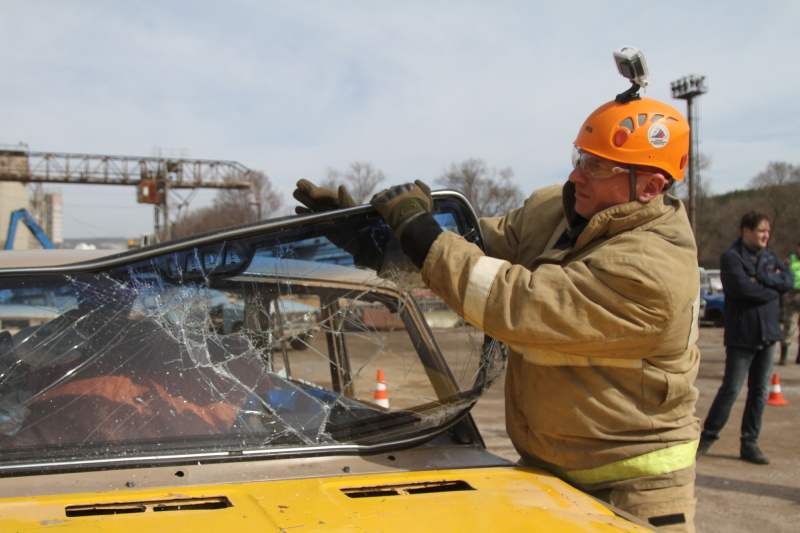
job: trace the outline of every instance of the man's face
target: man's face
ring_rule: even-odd
[[[771,229],[771,223],[767,220],[762,220],[754,229],[746,228],[748,227],[743,228],[742,236],[744,244],[750,247],[750,248],[759,249],[767,247],[769,241]]]
[[[630,201],[630,174],[627,166],[576,149],[573,153],[573,162],[574,168],[568,179],[575,184],[576,194],[576,212],[587,219],[610,207]],[[622,167],[625,171],[619,172]]]
[[[613,206],[628,202],[630,198],[630,179],[628,174],[622,174],[609,178],[594,178],[582,172],[580,167],[576,167],[569,176],[569,180],[575,184],[576,194],[575,211],[586,219],[590,218],[601,211]]]

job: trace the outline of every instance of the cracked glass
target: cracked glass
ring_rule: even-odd
[[[61,465],[206,458],[220,460],[245,456],[315,454],[432,443],[441,438],[465,439],[448,433],[502,370],[503,358],[498,344],[464,322],[425,286],[383,221],[369,208],[357,208],[334,214],[288,217],[80,265],[0,271],[0,469],[15,470]],[[479,244],[475,219],[458,199],[438,198],[436,219],[443,227]]]

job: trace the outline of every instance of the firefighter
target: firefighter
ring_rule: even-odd
[[[683,203],[664,192],[683,175],[688,162],[689,126],[685,118],[669,105],[642,97],[625,103],[611,101],[594,111],[581,127],[573,146],[573,169],[566,183],[537,190],[518,208],[501,217],[480,219],[488,253],[453,233],[442,231],[431,214],[432,203],[428,187],[422,181],[396,186],[375,195],[371,202],[396,233],[406,254],[420,268],[424,282],[464,319],[509,346],[506,397],[506,428],[523,464],[542,466],[575,486],[669,531],[693,531],[695,456],[699,435],[699,420],[693,415],[698,392],[693,385],[699,366],[698,336],[699,282],[696,245]],[[313,210],[322,197],[336,204],[337,192],[306,183],[294,196]]]

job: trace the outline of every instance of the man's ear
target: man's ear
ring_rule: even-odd
[[[660,194],[664,188],[667,182],[666,177],[660,173],[655,173],[640,177],[640,189],[637,195],[637,199],[641,202],[646,203],[652,200]]]

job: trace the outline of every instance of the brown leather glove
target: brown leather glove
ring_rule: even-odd
[[[322,212],[357,206],[357,204],[349,193],[344,185],[340,185],[337,192],[329,188],[316,186],[315,184],[305,179],[297,181],[296,188],[293,193],[293,197],[304,205],[295,207],[296,214],[305,214]]]
[[[408,183],[391,187],[380,192],[373,196],[370,203],[382,216],[400,239],[403,230],[410,221],[419,216],[426,213],[431,213],[433,205],[430,188],[419,179],[412,183]]]
[[[418,180],[413,183],[396,186],[376,194],[369,203],[380,213],[397,236],[404,252],[418,268],[422,268],[425,260],[434,242],[443,231],[432,215],[433,203],[429,187],[423,181]]]
[[[337,191],[324,187],[320,187],[305,179],[300,179],[292,196],[304,206],[295,206],[295,213],[300,214],[318,213],[345,208],[358,206],[344,185],[339,186]],[[330,242],[351,254],[356,265],[379,270],[383,260],[383,251],[378,248],[373,241],[372,236],[361,231],[344,231],[337,229],[324,235]]]

